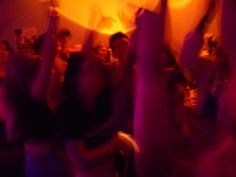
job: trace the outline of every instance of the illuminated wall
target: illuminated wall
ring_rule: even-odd
[[[134,28],[134,22],[133,16],[136,10],[140,7],[144,7],[157,12],[158,8],[159,0],[91,0],[60,0],[60,9],[64,16],[61,25],[64,26],[70,26],[73,31],[75,39],[78,41],[81,41],[81,35],[85,34],[85,29],[89,29],[93,28],[103,33],[101,39],[107,39],[107,34],[111,34],[115,32],[120,31],[126,32]],[[197,24],[204,12],[207,1],[205,0],[169,0],[169,13],[167,23],[168,23],[166,33],[167,31],[167,37],[171,44],[172,48],[178,51],[185,35]],[[216,27],[217,23],[215,20],[213,29],[216,33]]]
[[[122,0],[88,0],[84,1],[72,0],[61,0],[60,3],[61,12],[67,17],[80,24],[86,27],[95,28],[101,32],[111,34],[120,31],[126,32],[134,27],[133,20],[134,13],[136,12],[139,7],[144,7],[150,9],[154,9],[157,4],[157,0]]]
[[[168,39],[169,38],[172,48],[178,52],[180,51],[181,45],[186,34],[194,28],[199,22],[199,21],[204,14],[206,10],[207,1],[205,0],[190,0],[192,1],[187,4],[185,4],[185,5],[178,8],[172,8],[169,10],[169,14],[168,25],[166,31]],[[220,29],[219,31],[220,24],[219,26],[220,12],[220,4],[219,2],[219,7],[217,7],[217,14],[213,20],[212,24],[209,27],[208,32],[215,33],[218,37]]]
[[[134,27],[133,20],[133,15],[137,8],[141,6],[157,11],[159,2],[159,0],[84,0],[58,0],[60,9],[63,14],[61,18],[61,27],[66,27],[72,30],[73,37],[71,43],[73,45],[82,43],[87,29],[94,28],[108,34],[101,34],[99,40],[106,40],[109,34],[119,30],[126,32]],[[50,0],[1,0],[0,10],[2,14],[0,18],[0,37],[14,42],[13,29],[18,28],[33,27],[37,28],[38,34],[42,33],[46,30],[47,24],[48,7]],[[184,37],[197,23],[204,12],[204,8],[207,1],[205,0],[169,0],[169,16],[167,30],[168,38],[171,42],[171,44],[177,51]],[[211,28],[213,32],[218,32],[217,24],[217,18]]]
[[[157,5],[159,4],[159,0],[100,0],[89,0],[85,1],[71,0],[60,0],[60,8],[63,15],[72,20],[86,27],[95,28],[101,32],[111,34],[120,31],[126,32],[134,28],[134,15],[138,8],[141,7],[146,8],[150,10],[154,10]],[[174,10],[179,10],[185,8],[189,3],[190,5],[191,0],[169,0],[169,7]]]

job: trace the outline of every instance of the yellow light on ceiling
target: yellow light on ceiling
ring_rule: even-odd
[[[134,28],[134,15],[138,8],[143,7],[152,10],[156,7],[160,0],[100,0],[60,0],[60,8],[62,15],[79,24],[87,28],[92,28],[103,33],[110,34],[120,31],[126,32]],[[169,8],[181,8],[188,4],[191,0],[169,0]]]

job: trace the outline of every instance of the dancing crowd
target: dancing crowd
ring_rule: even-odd
[[[140,8],[135,15],[136,29],[129,35],[122,32],[118,32],[110,36],[108,41],[95,42],[99,33],[95,30],[90,30],[80,51],[73,51],[69,49],[67,43],[73,36],[68,28],[59,28],[60,12],[56,7],[50,8],[49,23],[47,31],[38,37],[31,49],[23,50],[14,50],[5,39],[0,42],[0,176],[39,177],[167,177],[236,177],[236,149],[235,132],[236,124],[234,103],[236,96],[234,89],[235,81],[235,60],[236,39],[234,34],[236,30],[235,20],[236,4],[234,0],[222,0],[221,24],[220,28],[221,36],[216,36],[207,32],[208,28],[216,14],[220,13],[217,7],[219,0],[209,0],[205,13],[198,23],[186,36],[182,44],[179,54],[174,52],[165,38],[166,34],[167,0],[161,0],[159,13]]]

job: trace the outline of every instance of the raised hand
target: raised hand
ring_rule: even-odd
[[[171,166],[171,153],[170,153],[172,145],[176,138],[173,120],[169,116],[170,109],[168,103],[168,99],[167,87],[168,77],[164,74],[163,69],[167,60],[165,53],[164,35],[165,29],[165,21],[167,2],[166,0],[161,2],[161,10],[159,14],[146,10],[142,14],[142,8],[140,15],[138,12],[136,40],[137,46],[137,61],[138,65],[137,72],[137,85],[135,101],[134,132],[135,138],[140,148],[140,153],[136,153],[136,162],[137,176],[144,177],[153,177],[160,176],[164,177],[171,176],[170,172]]]
[[[54,7],[50,7],[49,12],[49,24],[48,28],[44,42],[42,52],[42,60],[40,68],[36,77],[32,84],[31,91],[31,96],[35,99],[39,101],[46,101],[46,95],[48,87],[50,75],[51,73],[52,67],[57,51],[57,42],[55,36],[58,29],[59,18],[59,14],[58,9]]]

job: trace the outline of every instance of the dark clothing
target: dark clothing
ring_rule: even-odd
[[[17,90],[13,92],[9,92],[8,97],[8,98],[11,103],[10,103],[13,107],[13,109],[15,113],[16,132],[18,133],[18,137],[22,141],[27,143],[28,142],[43,142],[51,140],[55,137],[56,133],[55,124],[52,113],[46,104],[40,102],[35,100],[30,96],[27,94],[18,93]]]
[[[93,147],[98,145],[104,142],[112,137],[113,133],[112,123],[110,123],[111,111],[111,93],[110,89],[104,89],[102,93],[97,97],[95,105],[94,110],[90,111],[86,111],[80,101],[74,97],[72,98],[66,98],[61,104],[58,109],[57,114],[59,119],[61,132],[64,139],[83,139],[87,144]]]

